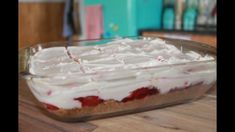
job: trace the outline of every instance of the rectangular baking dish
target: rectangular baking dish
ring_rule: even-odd
[[[166,38],[160,38],[167,43],[175,46],[183,52],[194,51],[204,56],[207,55],[214,57],[214,59],[201,61],[184,62],[175,64],[168,64],[156,66],[150,66],[138,68],[104,71],[86,73],[79,73],[75,72],[71,74],[71,69],[69,73],[45,75],[38,73],[34,73],[30,70],[32,57],[36,54],[44,49],[46,49],[58,47],[63,49],[73,62],[80,60],[77,58],[72,58],[71,55],[73,47],[95,47],[107,45],[115,39],[90,40],[86,40],[70,42],[55,42],[39,44],[24,48],[19,51],[19,67],[20,75],[25,78],[26,81],[30,90],[37,99],[39,106],[45,110],[42,112],[57,120],[69,122],[78,121],[82,121],[126,114],[139,112],[193,101],[201,97],[211,88],[216,85],[216,50],[215,48],[202,43],[185,40],[181,40]],[[143,37],[128,37],[133,40],[144,40],[147,42],[157,38]],[[51,51],[51,55],[46,63],[51,63],[55,60],[63,58],[55,57]],[[183,82],[184,86],[179,86],[176,82]],[[162,89],[160,90],[156,87],[161,84]],[[54,102],[62,105],[57,107]],[[146,82],[157,84],[153,86]],[[77,67],[81,68],[79,61]],[[39,62],[40,64],[44,62]]]

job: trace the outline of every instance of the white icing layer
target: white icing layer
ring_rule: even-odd
[[[32,74],[46,76],[52,76],[47,78],[33,78],[27,81],[29,86],[36,97],[42,102],[48,103],[64,109],[80,108],[81,104],[78,100],[74,100],[74,98],[95,95],[105,100],[108,99],[113,99],[119,101],[128,96],[133,91],[139,88],[148,86],[158,88],[161,94],[163,94],[174,88],[181,88],[201,82],[208,84],[216,81],[216,62],[212,61],[204,63],[198,63],[174,66],[170,66],[173,64],[196,61],[197,62],[208,60],[215,60],[212,56],[207,55],[203,56],[200,54],[193,51],[184,52],[170,44],[166,44],[162,39],[148,40],[141,40],[121,39],[103,45],[95,46],[68,47],[68,50],[64,47],[57,47],[42,49],[30,58],[30,73]],[[153,68],[148,67],[154,67],[167,64],[168,66]]]

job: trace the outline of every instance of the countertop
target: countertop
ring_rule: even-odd
[[[217,47],[217,38],[216,34],[207,34],[197,33],[191,32],[193,33],[187,32],[180,32],[166,31],[146,30],[141,32],[141,36],[156,37],[171,37],[179,39],[185,39],[204,43],[214,47]]]
[[[176,132],[184,132],[188,131],[193,132],[216,132],[216,87],[212,90],[201,99],[194,102],[158,109],[153,110],[139,113],[96,120],[89,121],[87,122],[69,123],[57,121],[48,117],[42,113],[41,113],[40,109],[35,102],[36,100],[30,91],[24,79],[20,78],[19,81],[19,131],[22,132],[78,132],[82,131],[89,132],[91,131],[96,132],[141,132],[145,131],[152,132]]]

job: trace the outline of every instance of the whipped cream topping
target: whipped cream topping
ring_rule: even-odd
[[[194,51],[190,51],[181,47],[179,49],[173,45],[167,43],[163,40],[159,39],[151,40],[118,39],[108,43],[96,46],[72,46],[67,48],[63,47],[55,47],[43,49],[38,52],[30,58],[29,65],[31,74],[46,76],[46,78],[33,78],[27,81],[28,84],[35,96],[42,102],[48,103],[65,109],[80,108],[81,103],[73,98],[89,96],[98,96],[105,100],[112,99],[120,101],[127,96],[133,91],[141,87],[152,86],[158,88],[161,94],[163,94],[174,88],[181,88],[201,82],[209,84],[216,80],[216,64],[215,60],[212,56],[200,54]],[[203,61],[207,61],[203,63],[187,63],[188,62],[201,62]],[[172,65],[175,64],[179,64],[181,63],[186,63],[185,65]]]

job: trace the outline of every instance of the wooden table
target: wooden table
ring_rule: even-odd
[[[48,117],[41,113],[34,100],[36,100],[29,90],[24,80],[21,77],[19,80],[19,131],[22,132],[77,132],[84,131],[91,132],[89,131],[100,132],[144,132],[142,131],[151,132],[184,132],[188,131],[193,132],[216,132],[216,87],[203,98],[197,101],[191,103],[174,106],[160,109],[128,115],[96,120],[86,122],[74,123],[67,123],[54,120]]]

